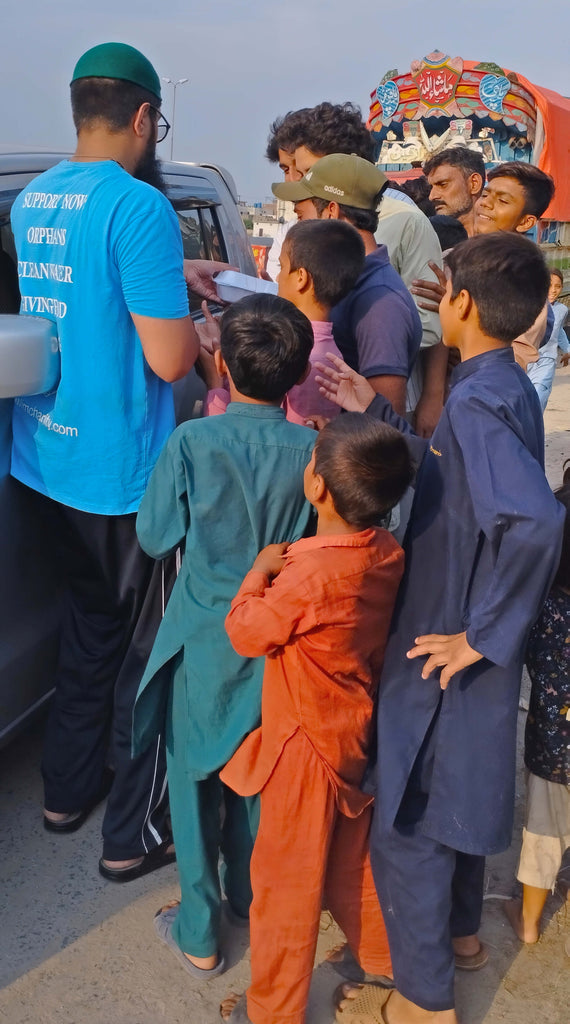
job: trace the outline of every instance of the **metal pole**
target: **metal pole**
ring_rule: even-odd
[[[162,79],[164,82],[173,86],[173,96],[172,119],[171,131],[170,154],[170,159],[173,159],[174,132],[175,130],[175,116],[176,90],[177,86],[188,82],[189,80],[185,78],[175,81],[168,77],[163,76]]]
[[[180,83],[176,82],[177,83],[173,83],[173,101],[172,124],[171,136],[170,153],[170,160],[173,161],[173,146],[174,142],[175,120],[176,87]]]

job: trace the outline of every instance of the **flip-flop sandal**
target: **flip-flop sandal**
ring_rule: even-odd
[[[360,987],[360,993],[348,1003],[346,1007],[341,1008],[339,1004],[347,999],[343,991],[344,985],[339,986],[335,991],[333,998],[336,1009],[335,1020],[343,1024],[386,1024],[386,1018],[384,1014],[384,1009],[391,995],[393,990],[369,984]]]
[[[98,792],[91,802],[79,811],[68,814],[64,819],[58,820],[54,820],[50,819],[43,813],[43,823],[45,830],[57,834],[69,834],[78,830],[97,807],[109,794],[114,778],[114,772],[105,768],[102,778],[101,786]]]
[[[375,984],[389,989],[396,987],[393,979],[383,975],[377,975],[365,972],[358,962],[347,943],[344,943],[331,949],[323,962],[328,964],[340,975],[350,981],[360,984],[364,983]],[[339,959],[331,959],[336,954],[341,954]]]
[[[159,910],[154,917],[154,927],[159,937],[168,947],[187,971],[196,979],[207,981],[223,973],[226,968],[224,959],[221,955],[217,965],[210,969],[199,968],[188,959],[175,941],[172,935],[172,926],[178,913],[180,904],[176,902],[175,904]]]
[[[485,966],[489,959],[489,953],[487,947],[482,943],[480,943],[479,949],[476,953],[469,955],[463,955],[455,954],[455,965],[456,969],[467,971],[475,971],[479,970]]]
[[[163,843],[149,851],[135,864],[122,868],[112,868],[107,865],[102,857],[99,862],[99,872],[105,879],[120,883],[125,883],[144,876],[169,864],[176,860],[176,854],[174,849],[170,849],[173,845],[172,837],[168,837]]]
[[[229,1018],[225,1018],[225,1024],[252,1024],[247,1014],[247,1005],[246,994],[244,993],[235,1005]],[[220,1017],[221,1015],[221,1007],[220,1009]]]

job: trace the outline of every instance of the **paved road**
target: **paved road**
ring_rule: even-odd
[[[99,878],[101,808],[76,835],[54,837],[41,828],[41,722],[21,739],[0,753],[1,800],[0,805],[0,986],[0,1022],[16,1024],[217,1024],[219,1000],[230,990],[242,991],[248,980],[248,934],[225,923],[222,941],[230,967],[225,975],[200,988],[155,938],[151,920],[157,907],[178,894],[175,865],[122,887]],[[536,947],[522,948],[505,922],[500,898],[512,890],[520,834],[517,827],[512,849],[488,862],[487,896],[481,935],[492,951],[489,965],[478,974],[458,976],[458,1006],[463,1024],[568,1024],[570,993],[570,932],[565,898],[558,892],[549,902],[546,933]],[[570,371],[559,371],[547,414],[547,467],[553,487],[560,483],[562,460],[570,455]],[[321,963],[325,952],[340,939],[337,929],[324,917],[307,1024],[330,1024],[331,995],[339,980],[330,967]],[[520,773],[516,811],[520,822],[524,783]]]

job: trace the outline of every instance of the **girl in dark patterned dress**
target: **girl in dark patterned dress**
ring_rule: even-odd
[[[570,467],[565,471],[563,486],[555,494],[567,510],[560,566],[551,591],[529,638],[526,661],[532,684],[530,703],[525,735],[525,763],[528,770],[526,807],[522,847],[517,876],[523,887],[523,900],[513,900],[505,905],[506,914],[517,936],[526,943],[537,943],[540,933],[540,920],[549,891],[553,890],[565,850],[570,847]]]

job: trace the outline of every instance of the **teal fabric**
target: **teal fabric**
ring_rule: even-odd
[[[115,42],[111,42],[98,45],[85,52],[79,59],[75,67],[72,78],[72,82],[84,78],[107,78],[131,82],[144,88],[153,94],[161,102],[161,90],[159,76],[150,62],[140,51],[127,44]]]
[[[233,910],[243,917],[247,917],[252,897],[250,878],[250,860],[259,821],[259,796],[244,799],[222,784],[216,772],[200,782],[189,777],[184,766],[184,758],[177,756],[187,740],[185,676],[182,654],[176,658],[169,698],[166,735],[168,781],[173,832],[181,892],[181,905],[172,929],[173,938],[183,951],[197,957],[213,956],[218,950],[221,910],[221,892],[219,868],[220,851],[223,858],[221,873],[223,890]]]
[[[312,511],[303,494],[303,471],[310,458],[316,435],[312,430],[287,422],[282,408],[231,402],[224,415],[186,422],[172,434],[158,460],[139,510],[137,530],[141,545],[152,557],[161,558],[184,543],[182,565],[137,695],[133,725],[133,750],[138,754],[164,729],[172,675],[172,659],[182,650],[185,676],[177,757],[183,762],[188,778],[204,779],[225,765],[246,735],[259,724],[264,659],[244,659],[234,652],[223,626],[230,604],[259,550],[269,543],[298,540],[307,531]]]

